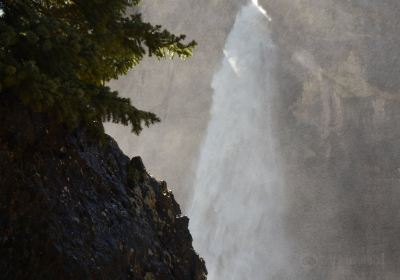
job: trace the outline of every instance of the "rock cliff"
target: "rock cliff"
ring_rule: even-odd
[[[140,158],[130,159],[122,153],[113,139],[107,136],[100,140],[83,128],[72,132],[59,128],[55,128],[41,116],[33,115],[17,108],[2,107],[0,118],[2,128],[0,135],[0,279],[157,279],[184,279],[197,280],[206,279],[206,269],[203,261],[192,248],[192,239],[188,229],[188,218],[181,215],[180,208],[166,184],[155,179],[147,173]]]

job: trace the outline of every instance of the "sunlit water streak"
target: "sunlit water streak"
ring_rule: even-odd
[[[210,122],[200,155],[194,188],[194,197],[188,214],[191,219],[190,228],[194,238],[194,246],[205,259],[208,267],[210,280],[284,279],[280,277],[285,263],[286,249],[284,232],[281,225],[283,205],[282,192],[282,182],[273,134],[273,120],[270,116],[274,97],[277,93],[273,75],[276,63],[277,51],[272,43],[269,27],[269,17],[255,0],[243,7],[237,16],[236,21],[226,43],[224,51],[225,56],[220,69],[214,76],[212,84],[214,91]]]

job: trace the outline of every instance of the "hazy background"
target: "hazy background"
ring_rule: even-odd
[[[160,23],[173,32],[186,34],[189,40],[195,39],[199,44],[193,57],[187,61],[173,60],[166,60],[159,62],[154,59],[147,59],[136,68],[132,70],[130,74],[111,84],[113,88],[119,89],[122,94],[131,97],[134,104],[141,108],[155,112],[162,119],[161,123],[144,130],[139,138],[127,132],[126,128],[116,125],[107,125],[107,132],[116,137],[122,149],[130,155],[141,155],[149,171],[159,178],[165,179],[173,190],[178,190],[175,194],[182,206],[186,207],[189,200],[200,146],[208,122],[210,105],[212,93],[211,82],[214,73],[221,61],[224,43],[235,19],[237,11],[246,0],[233,1],[219,0],[206,1],[186,0],[164,0],[148,1],[144,0],[140,6],[145,19],[151,22]]]
[[[280,221],[287,236],[284,250],[291,252],[286,268],[294,273],[285,279],[319,280],[324,279],[374,279],[397,280],[400,276],[400,242],[400,157],[399,148],[400,98],[400,64],[398,50],[400,39],[400,4],[395,0],[260,0],[272,19],[269,29],[278,51],[274,80],[278,88],[278,98],[273,100],[273,116],[270,122],[277,145],[276,150],[282,164],[285,212]],[[226,38],[231,30],[237,14],[246,1],[210,0],[171,0],[145,1],[140,6],[147,20],[160,23],[176,33],[184,33],[198,41],[199,46],[193,58],[184,62],[176,60],[159,62],[147,60],[125,77],[111,84],[124,95],[130,96],[136,106],[157,113],[163,122],[144,131],[139,138],[132,135],[127,128],[107,124],[107,131],[116,138],[124,151],[131,155],[141,155],[149,171],[157,177],[167,181],[186,211],[190,206],[198,161],[209,119],[213,91],[211,87],[212,78],[221,65]],[[204,222],[205,232],[209,225]]]

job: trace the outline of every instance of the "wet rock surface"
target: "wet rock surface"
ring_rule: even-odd
[[[192,247],[192,239],[188,229],[188,218],[181,215],[180,208],[165,182],[159,182],[147,173],[140,158],[135,158],[131,160],[122,153],[113,139],[107,136],[103,141],[95,140],[82,129],[71,134],[66,138],[53,135],[46,130],[42,130],[34,145],[18,153],[13,146],[10,135],[0,135],[0,279],[165,279],[206,279],[206,270],[204,262],[195,252]]]

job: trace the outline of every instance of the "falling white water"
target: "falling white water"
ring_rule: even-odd
[[[214,92],[211,116],[205,140],[200,155],[194,188],[194,197],[189,213],[191,220],[190,228],[194,238],[194,246],[205,259],[209,273],[209,280],[283,279],[283,264],[286,253],[281,218],[283,206],[281,193],[282,181],[279,170],[272,128],[271,109],[274,105],[273,100],[277,92],[273,76],[277,53],[268,28],[269,18],[264,10],[253,0],[239,12],[232,30],[228,37],[224,51],[225,56],[220,69],[214,76],[212,85]]]

